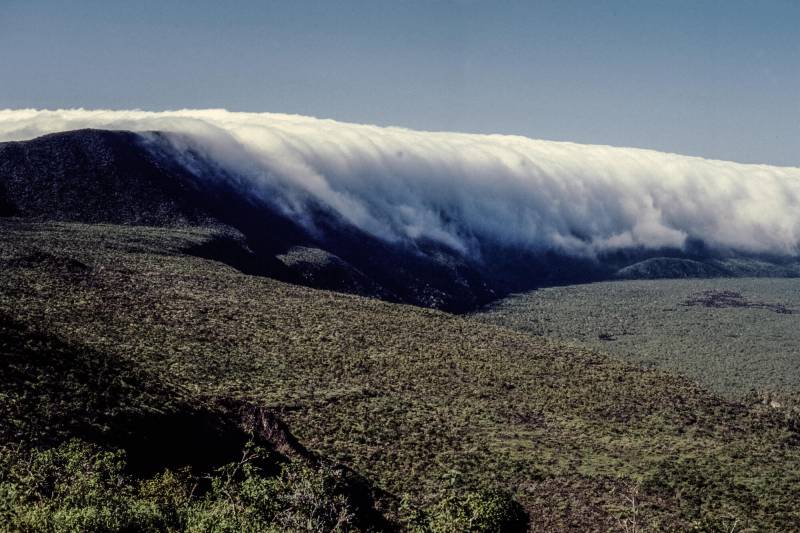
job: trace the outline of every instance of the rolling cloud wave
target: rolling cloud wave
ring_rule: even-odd
[[[433,240],[465,253],[477,252],[481,241],[585,255],[634,247],[683,247],[691,240],[700,240],[712,249],[797,256],[800,246],[800,168],[741,164],[637,149],[536,140],[515,136],[427,132],[337,122],[292,115],[237,113],[220,110],[187,110],[168,112],[65,110],[1,110],[0,115],[0,141],[29,139],[43,134],[85,128],[167,132],[176,148],[198,150],[237,177],[251,192],[272,201],[287,213],[303,221],[311,205],[323,205],[350,223],[387,241]]]

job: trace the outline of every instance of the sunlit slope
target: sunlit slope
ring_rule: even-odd
[[[209,240],[210,231],[8,221],[0,226],[0,312],[71,342],[134,361],[201,396],[247,398],[275,408],[307,447],[350,466],[390,492],[425,502],[444,485],[498,485],[511,489],[530,514],[532,529],[574,526],[583,530],[617,528],[632,513],[627,498],[637,492],[639,522],[655,527],[730,526],[788,530],[800,520],[796,503],[800,497],[800,451],[796,422],[787,412],[729,402],[668,374],[627,365],[584,350],[435,311],[299,287],[264,278],[244,275],[227,266],[183,253]]]

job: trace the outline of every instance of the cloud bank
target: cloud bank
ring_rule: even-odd
[[[434,241],[465,253],[475,253],[484,242],[586,255],[629,248],[683,247],[696,239],[720,251],[797,255],[800,247],[800,168],[742,164],[636,149],[535,140],[517,136],[427,132],[345,123],[293,115],[237,113],[220,110],[187,110],[164,112],[61,110],[0,110],[0,141],[29,139],[43,134],[85,128],[168,132],[175,147],[198,149],[237,177],[253,193],[275,203],[287,213],[304,221],[311,205],[324,206],[364,231],[388,241]]]

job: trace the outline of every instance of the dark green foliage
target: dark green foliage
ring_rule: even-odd
[[[61,532],[164,531],[173,526],[157,504],[142,497],[124,475],[124,461],[122,452],[108,452],[78,441],[72,441],[57,448],[29,453],[21,450],[5,449],[0,456],[0,516],[7,532]]]
[[[409,530],[418,533],[449,533],[453,532],[476,533],[509,533],[525,531],[528,525],[528,517],[522,508],[509,493],[500,490],[462,491],[454,490],[439,496],[440,500],[435,504],[424,510],[404,509],[406,523]]]
[[[221,467],[211,476],[198,478],[185,471],[174,472],[167,470],[139,482],[125,475],[124,453],[104,451],[97,447],[75,440],[58,447],[42,451],[25,452],[8,448],[0,454],[0,521],[8,532],[40,531],[67,532],[180,531],[209,532],[315,531],[324,532],[354,530],[354,515],[338,470],[325,466],[316,468],[300,463],[286,463],[276,476],[265,476],[258,463],[268,461],[263,450],[248,448],[241,460]]]
[[[272,461],[265,450],[248,445],[239,461],[222,466],[207,476],[195,476],[187,469],[177,471],[165,470],[145,479],[138,480],[127,473],[124,451],[107,451],[77,439],[54,448],[28,451],[20,447],[0,448],[0,532],[115,532],[180,531],[224,533],[282,531],[336,532],[360,530],[342,470],[326,464],[314,466],[298,461],[287,462],[271,476],[263,467]],[[404,503],[401,528],[426,533],[466,532],[483,533],[523,531],[527,523],[525,513],[509,493],[497,490],[469,491],[452,490],[439,496],[440,500],[425,511]]]
[[[276,530],[281,531],[342,531],[356,529],[355,508],[349,498],[347,485],[344,480],[342,470],[323,463],[315,467],[300,461],[286,462],[275,476],[267,477],[257,463],[265,461],[264,451],[250,448],[246,450],[241,461],[220,467],[210,479],[211,486],[208,492],[189,512],[188,530],[227,532]]]

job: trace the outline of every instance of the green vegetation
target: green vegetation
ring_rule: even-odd
[[[327,528],[352,514],[353,528],[446,531],[504,531],[527,525],[532,530],[660,530],[788,531],[800,524],[800,424],[794,411],[719,397],[683,378],[613,359],[585,349],[441,312],[298,287],[240,273],[230,267],[186,253],[215,237],[211,230],[170,230],[99,225],[4,222],[0,228],[0,314],[7,323],[4,352],[22,354],[3,373],[0,432],[11,459],[4,459],[3,488],[3,512],[19,521],[37,519],[36,509],[48,509],[43,520],[106,512],[96,502],[119,506],[114,518],[143,517],[159,528],[214,530],[209,519],[246,529],[244,521],[306,530],[309,516],[322,517]],[[117,501],[81,493],[61,504],[52,487],[18,475],[17,463],[66,464],[63,454],[94,457],[87,475],[100,478],[75,486],[124,486]],[[181,462],[181,451],[208,446],[169,445],[177,419],[196,442],[213,443],[214,454]],[[238,466],[246,436],[267,449],[273,465]],[[287,424],[302,446],[286,434],[270,438],[275,427],[241,413],[272,413]],[[92,445],[62,444],[76,435]],[[127,466],[119,466],[118,449],[126,450]],[[66,367],[66,353],[84,354]],[[31,409],[40,414],[28,421],[20,414]],[[64,476],[68,466],[46,467]]]
[[[209,476],[197,477],[188,470],[166,470],[146,479],[136,479],[126,474],[125,454],[121,451],[107,451],[80,440],[71,440],[55,448],[22,452],[19,448],[5,448],[0,455],[0,520],[4,531],[97,532],[113,531],[254,532],[314,531],[319,532],[358,531],[357,508],[349,498],[341,470],[328,466],[315,468],[299,462],[288,462],[275,474],[266,474],[260,465],[271,465],[272,461],[265,450],[248,447],[239,461],[222,466]],[[411,506],[402,510],[402,527],[422,533],[515,531],[525,524],[526,517],[510,495],[500,492],[458,494],[452,491],[427,513]]]
[[[475,315],[477,319],[539,336],[545,336],[606,353],[642,365],[654,366],[683,374],[728,397],[740,399],[753,395],[782,404],[798,403],[800,388],[800,279],[772,278],[621,281],[548,288],[508,298]]]
[[[199,478],[185,470],[177,471],[166,470],[150,478],[138,480],[126,476],[124,453],[105,451],[81,441],[74,440],[53,449],[24,454],[8,449],[0,459],[0,515],[8,531],[185,531],[244,532],[281,531],[341,531],[358,529],[354,517],[354,508],[347,499],[340,471],[330,468],[315,468],[296,462],[287,462],[276,476],[265,476],[258,463],[271,463],[264,450],[247,449],[241,461],[223,466],[210,476]]]

